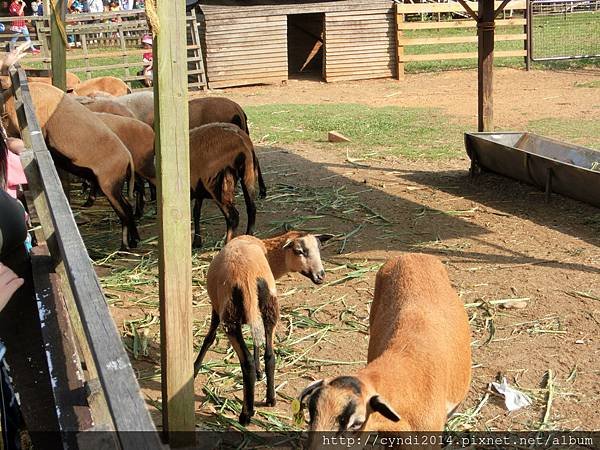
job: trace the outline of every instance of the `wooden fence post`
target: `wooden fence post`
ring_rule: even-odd
[[[66,92],[66,44],[63,39],[59,25],[65,23],[66,4],[66,0],[55,0],[56,9],[50,8],[50,10],[44,13],[49,13],[51,18],[51,55],[52,81],[53,85]]]
[[[493,68],[494,48],[495,6],[493,0],[478,0],[478,9],[479,13],[478,24],[478,132],[493,131]]]
[[[404,54],[404,49],[403,36],[404,34],[402,26],[404,22],[404,14],[400,12],[400,5],[395,3],[396,27],[396,40],[397,56],[397,75],[398,79],[404,78],[404,64],[403,60]]]
[[[161,336],[162,407],[163,426],[171,448],[194,445],[195,414],[194,409],[191,262],[189,142],[187,76],[187,50],[185,1],[156,0],[159,29],[155,40],[154,79],[158,184],[159,262],[159,276]]]

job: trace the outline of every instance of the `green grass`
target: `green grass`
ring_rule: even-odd
[[[373,152],[411,157],[439,158],[456,156],[462,152],[462,128],[447,116],[435,109],[417,108],[384,107],[378,108],[355,104],[313,105],[298,105],[285,104],[277,105],[248,106],[247,110],[254,139],[264,144],[279,145],[303,142],[317,144],[326,142],[328,132],[334,130],[343,134],[353,141],[349,144],[336,145],[360,153]]]
[[[581,120],[583,119],[557,118],[546,118],[537,120],[531,121],[527,125],[528,130],[544,136],[553,137],[565,141],[597,149],[600,149],[600,121],[593,119]]]
[[[584,88],[600,88],[600,80],[592,80],[594,81],[584,82],[576,82],[573,87]]]

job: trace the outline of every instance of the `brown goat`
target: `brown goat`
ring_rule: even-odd
[[[247,117],[240,105],[233,101],[223,97],[200,97],[189,100],[189,127],[192,129],[205,124],[217,122],[232,123],[236,125],[249,135],[249,130],[247,124]],[[262,175],[259,163],[254,150],[253,151],[254,165],[259,186],[259,196],[264,199],[267,194],[266,187]]]
[[[71,92],[76,85],[80,83],[80,79],[74,74],[70,72],[66,72],[66,88],[67,92]],[[52,84],[52,78],[48,77],[28,76],[27,79],[28,83],[39,82],[48,84]],[[0,87],[3,89],[8,89],[12,86],[11,82],[10,77],[6,76],[0,76]]]
[[[142,179],[137,179],[135,184],[136,198],[136,216],[142,217],[144,208],[144,180],[147,180],[152,186],[156,186],[156,171],[154,161],[155,154],[154,149],[154,132],[150,126],[136,119],[105,113],[94,113],[107,126],[116,134],[130,152],[134,163],[136,174]]]
[[[212,311],[210,327],[194,365],[194,378],[199,371],[206,353],[215,339],[218,326],[222,321],[229,340],[239,359],[243,374],[244,394],[244,402],[239,420],[242,425],[247,425],[254,414],[254,388],[256,379],[262,377],[260,366],[260,344],[265,344],[264,362],[267,375],[267,406],[274,406],[276,402],[274,382],[275,358],[273,350],[273,340],[275,327],[279,319],[279,308],[275,280],[287,273],[298,272],[309,278],[316,284],[322,284],[325,274],[320,255],[320,244],[330,239],[333,235],[314,235],[296,231],[290,231],[281,235],[263,240],[250,236],[239,236],[230,241],[215,257],[209,267],[207,274],[207,290],[211,301]],[[244,341],[242,333],[242,324],[250,324],[254,343],[254,354],[252,358]]]
[[[353,376],[343,376],[314,382],[303,391],[300,397],[301,405],[308,404],[311,431],[333,431],[341,433],[347,431],[442,431],[449,415],[457,408],[468,392],[471,374],[471,354],[469,321],[463,305],[451,285],[445,268],[437,257],[421,254],[407,254],[386,261],[376,276],[374,296],[370,314],[370,337],[368,351],[368,365]]]
[[[118,78],[110,76],[104,76],[83,81],[74,87],[74,94],[81,96],[89,96],[98,91],[110,94],[114,96],[120,96],[125,95],[131,92],[131,90],[125,82]]]
[[[253,162],[253,147],[250,138],[237,126],[225,123],[214,123],[195,128],[190,131],[190,178],[192,194],[195,198],[195,203],[193,212],[194,220],[194,247],[202,247],[202,241],[200,231],[200,217],[203,200],[211,198],[214,200],[226,219],[227,229],[226,242],[230,241],[239,222],[239,214],[234,205],[236,182],[240,179],[246,207],[248,219],[246,234],[253,234],[256,214],[256,209],[254,201],[255,193],[255,174]]]
[[[121,220],[122,228],[122,248],[136,247],[139,239],[131,204],[122,193],[122,189],[127,179],[130,179],[130,198],[134,185],[135,169],[131,154],[118,137],[89,111],[59,89],[45,83],[31,83],[29,87],[37,119],[57,165],[76,175],[97,183]],[[6,129],[10,136],[16,137],[19,133],[14,100],[11,94],[7,91],[4,102],[8,118],[8,123]],[[72,124],[85,124],[84,129]]]

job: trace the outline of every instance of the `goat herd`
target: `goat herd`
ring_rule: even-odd
[[[352,376],[341,376],[314,381],[299,394],[299,405],[309,409],[309,429],[324,431],[442,431],[448,418],[467,395],[471,376],[470,330],[466,311],[450,283],[445,267],[436,257],[420,254],[406,254],[386,261],[377,274],[370,316],[370,335],[367,366]],[[260,347],[263,343],[267,386],[266,406],[276,404],[275,383],[274,331],[280,316],[275,280],[287,273],[299,272],[317,285],[323,282],[325,274],[320,255],[321,244],[332,237],[293,231],[271,238],[261,240],[252,236],[255,222],[255,182],[259,183],[259,195],[267,194],[257,157],[250,139],[244,111],[234,101],[218,97],[203,97],[189,100],[191,194],[194,198],[194,247],[202,244],[199,228],[200,210],[204,199],[213,199],[225,217],[227,228],[226,244],[213,260],[208,270],[206,284],[212,307],[210,326],[194,366],[196,375],[221,323],[239,359],[243,376],[244,395],[240,423],[247,426],[254,413],[254,389],[256,380],[261,378]],[[91,192],[87,204],[92,205],[96,188],[102,191],[122,221],[122,247],[135,247],[140,239],[134,222],[143,212],[144,180],[154,185],[156,177],[154,162],[154,100],[151,92],[128,93],[127,85],[117,78],[103,77],[81,82],[71,75],[68,80],[73,92],[67,95],[43,79],[30,80],[29,86],[36,114],[47,144],[58,165],[90,182]],[[239,216],[234,204],[235,186],[240,180],[248,216],[246,235],[233,238]],[[19,138],[14,100],[9,89],[4,92],[5,127],[9,137]],[[250,325],[253,341],[253,356],[249,352],[242,334],[242,324]],[[128,195],[122,194],[127,181],[129,185]],[[132,203],[135,190],[135,214]]]

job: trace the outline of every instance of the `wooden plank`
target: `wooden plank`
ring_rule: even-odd
[[[90,429],[93,425],[92,419],[85,394],[83,372],[76,349],[73,332],[70,326],[69,318],[60,289],[60,278],[54,271],[54,265],[47,247],[43,241],[31,250],[31,262],[42,335],[45,345],[45,350],[48,362],[49,373],[54,396],[58,420],[61,431],[82,431]],[[64,436],[70,446],[75,444],[75,433],[69,433]]]
[[[404,55],[403,36],[404,33],[401,28],[401,24],[405,21],[405,15],[400,13],[399,6],[401,5],[397,3],[395,4],[396,18],[395,24],[396,28],[395,44],[397,50],[396,54],[397,66],[397,74],[396,72],[397,79],[403,78],[405,74],[405,67],[402,61]]]
[[[399,29],[406,30],[437,29],[454,28],[476,28],[476,23],[471,20],[452,20],[454,21],[440,22],[405,22],[399,25]],[[496,27],[509,26],[518,26],[525,25],[525,19],[504,19],[495,21]]]
[[[277,84],[287,80],[287,72],[285,75],[281,74],[281,75],[272,77],[268,76],[249,77],[233,79],[223,80],[209,81],[209,89],[217,89],[229,87],[250,85],[267,84]]]
[[[212,34],[213,33],[220,32],[231,33],[235,31],[243,32],[247,30],[265,31],[269,30],[280,29],[285,27],[287,30],[287,22],[280,21],[272,22],[258,26],[253,23],[246,23],[231,25],[227,24],[221,25],[215,25],[207,26],[207,32]]]
[[[338,12],[373,9],[374,10],[391,10],[391,4],[389,1],[379,2],[361,2],[334,1],[323,3],[290,4],[280,5],[269,5],[243,6],[243,14],[247,17],[252,17],[277,14],[283,15],[298,14],[322,13],[328,14]],[[220,7],[218,6],[199,4],[204,14],[209,19],[223,19],[241,13],[237,6],[230,6]]]
[[[357,55],[368,54],[366,55],[375,54],[389,54],[394,47],[391,43],[387,42],[385,44],[377,45],[353,47],[349,46],[345,47],[336,47],[327,49],[326,54],[329,57],[344,56],[353,54]]]
[[[143,400],[130,362],[122,344],[121,338],[113,322],[100,286],[63,191],[52,159],[47,149],[32,107],[33,103],[29,91],[24,70],[12,68],[11,75],[13,88],[19,91],[22,104],[19,115],[19,121],[22,129],[28,130],[38,167],[56,239],[68,276],[70,287],[77,301],[77,306],[99,375],[105,396],[113,417],[120,444],[123,449],[145,448],[156,449],[161,448],[161,444]],[[148,433],[123,433],[127,431],[148,431]]]
[[[386,42],[390,42],[393,46],[394,40],[395,30],[391,29],[384,32],[363,36],[360,38],[360,42],[365,44],[369,43]],[[351,45],[356,42],[356,37],[349,35],[340,35],[336,34],[326,39],[327,46],[328,45],[338,46]]]
[[[351,81],[356,80],[374,79],[385,78],[389,78],[393,76],[392,72],[387,73],[371,73],[359,74],[337,75],[329,77],[327,81],[330,82]]]
[[[227,73],[222,75],[214,75],[208,74],[209,80],[211,83],[219,81],[230,81],[234,80],[241,81],[248,80],[248,85],[251,80],[259,80],[271,78],[275,78],[285,80],[288,78],[288,73],[287,68],[285,72],[281,71],[258,71],[254,72],[248,71],[240,73],[234,74]]]
[[[269,42],[261,46],[259,42],[249,44],[245,46],[239,45],[232,46],[232,45],[218,47],[214,46],[206,50],[206,54],[218,56],[222,55],[225,56],[230,54],[239,55],[246,55],[250,56],[259,55],[263,55],[266,53],[287,53],[287,44],[284,40],[276,43],[269,41]]]
[[[277,62],[276,66],[285,65],[287,64],[287,55],[273,55],[268,53],[264,55],[257,54],[250,55],[246,58],[242,55],[225,56],[219,57],[207,58],[207,60],[213,69],[216,67],[225,67],[240,66],[244,67],[251,66],[259,66],[263,67],[268,65],[272,66]]]
[[[354,65],[345,67],[334,68],[328,69],[327,73],[328,77],[333,75],[342,73],[347,74],[358,74],[385,73],[390,75],[388,76],[393,76],[394,68],[394,64],[390,63],[390,64],[376,67],[372,68],[368,68],[364,69],[359,66]]]
[[[247,74],[249,75],[259,73],[275,76],[275,74],[283,73],[288,71],[287,64],[281,64],[270,66],[254,65],[250,65],[243,67],[236,67],[235,70],[223,69],[214,70],[209,67],[208,74],[211,79],[215,79],[218,77],[225,77],[242,78]]]
[[[419,38],[402,38],[401,43],[403,46],[439,44],[468,43],[474,43],[478,42],[477,36],[454,36],[450,37]],[[518,41],[526,39],[526,34],[522,33],[518,34],[495,35],[495,41]]]
[[[457,12],[465,12],[465,9],[460,4],[451,2],[453,3],[421,3],[407,4],[409,3],[398,4],[398,13],[405,14],[421,14],[434,13]],[[522,10],[526,8],[526,2],[522,0],[512,0],[510,8],[514,10]],[[466,1],[467,5],[476,13],[478,10],[478,3],[474,1]],[[495,7],[499,7],[502,2],[498,1],[494,3]]]
[[[344,16],[332,14],[327,14],[326,20],[331,23],[339,24],[343,24],[349,22],[363,23],[374,22],[381,22],[390,23],[391,19],[393,19],[393,14],[381,13],[367,14],[360,14],[344,15]]]
[[[156,146],[156,156],[158,180],[157,192],[159,237],[159,293],[160,299],[162,406],[163,428],[171,448],[193,446],[195,442],[195,417],[194,406],[191,266],[189,136],[188,118],[187,65],[186,13],[185,2],[174,2],[170,0],[157,0],[156,5],[161,28],[154,45],[155,59],[154,82]]]
[[[431,61],[442,60],[447,60],[470,59],[478,57],[478,52],[462,52],[460,53],[449,53],[427,54],[404,55],[401,62]],[[509,51],[499,51],[495,53],[495,57],[521,57],[526,55],[526,50],[511,50]]]
[[[90,380],[98,380],[98,376],[91,350],[86,337],[73,294],[71,290],[68,277],[58,244],[51,216],[43,190],[43,185],[39,169],[32,150],[20,154],[28,182],[28,204],[35,206],[30,212],[34,224],[39,223],[42,228],[35,233],[39,243],[45,241],[53,257],[53,261],[56,268],[56,273],[60,276],[62,283],[62,293],[66,302],[72,328],[78,347],[78,354],[85,363],[87,384],[90,385]],[[92,391],[88,395],[87,401],[91,409],[95,428],[104,431],[114,431],[114,425],[105,399],[101,392]],[[17,110],[19,114],[19,121],[22,125],[21,134],[27,148],[32,148],[32,141],[28,127],[22,127],[26,122],[21,100],[17,100]],[[107,449],[112,448],[117,449],[118,445],[115,440],[112,446],[105,444]]]

